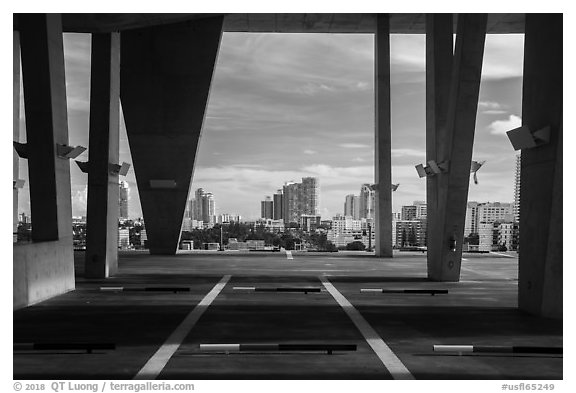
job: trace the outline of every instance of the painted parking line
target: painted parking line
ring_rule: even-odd
[[[292,255],[292,252],[289,250],[284,251],[286,252],[287,259],[291,260],[294,259]]]
[[[325,287],[343,309],[364,337],[367,342],[390,373],[394,379],[415,379],[410,372],[377,333],[368,323],[359,312],[325,277],[321,276],[319,278]]]
[[[148,361],[140,371],[134,377],[135,380],[148,379],[154,379],[159,375],[173,355],[177,350],[185,338],[205,311],[222,290],[232,276],[230,275],[225,275],[185,318],[153,356]]]

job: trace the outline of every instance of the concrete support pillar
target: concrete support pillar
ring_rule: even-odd
[[[427,14],[426,19],[426,162],[433,160],[440,163],[442,157],[448,157],[450,139],[447,134],[447,121],[453,58],[453,19],[452,14]],[[426,178],[427,218],[427,262],[429,275],[435,277],[441,276],[441,266],[438,262],[442,256],[442,244],[441,233],[438,229],[441,225],[439,193],[440,186],[446,187],[446,184],[438,184],[445,178],[441,176],[430,176]]]
[[[25,105],[29,179],[33,243],[21,245],[15,244],[13,248],[14,257],[14,307],[22,307],[74,289],[74,273],[70,173],[70,160],[57,156],[57,145],[68,145],[67,107],[61,18],[59,14],[18,14],[18,24],[20,35],[23,87]]]
[[[375,196],[375,226],[376,230],[375,243],[376,257],[392,257],[392,202],[391,179],[391,109],[390,86],[390,33],[389,14],[378,14],[376,18],[377,27],[375,38],[375,112],[376,116],[375,123],[375,182],[377,186]]]
[[[89,278],[105,278],[115,274],[118,267],[118,239],[119,194],[118,175],[110,173],[109,163],[117,164],[119,159],[119,122],[120,78],[120,33],[92,34],[90,118],[87,222],[87,245],[85,259],[85,276]]]
[[[442,127],[437,128],[436,146],[443,146],[436,151],[436,163],[446,162],[450,163],[448,172],[437,175],[437,208],[435,213],[436,227],[431,229],[439,232],[439,238],[433,237],[433,252],[428,258],[428,277],[433,280],[442,281],[459,281],[462,253],[462,246],[470,176],[470,171],[483,56],[487,18],[487,14],[460,14],[458,23],[446,122],[446,132],[441,131]]]
[[[563,268],[562,158],[563,72],[563,14],[527,14],[525,29],[524,74],[522,110],[522,123],[533,132],[547,126],[551,127],[550,143],[538,147],[523,150],[521,156],[520,234],[519,267],[519,308],[534,314],[546,317],[562,318]]]
[[[20,141],[20,43],[19,32],[15,31],[13,33],[13,141]],[[18,188],[13,186],[13,233],[17,233],[18,223]],[[13,180],[19,180],[19,156],[13,148]]]
[[[68,145],[68,130],[63,45],[61,19],[59,14],[21,14],[19,18],[20,22],[21,48],[24,93],[26,117],[26,132],[27,138],[31,209],[33,223],[32,236],[33,241],[44,241],[57,240],[68,237],[72,239],[71,216],[70,160],[58,157],[56,153],[56,144]]]
[[[148,239],[151,254],[172,254],[176,252],[199,140],[222,31],[223,17],[211,17],[182,23],[130,30],[121,33],[122,44],[121,55],[121,99]]]

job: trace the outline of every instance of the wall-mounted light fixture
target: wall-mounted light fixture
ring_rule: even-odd
[[[449,161],[444,161],[440,163],[436,163],[435,161],[431,160],[427,162],[429,163],[425,168],[423,164],[416,165],[415,167],[420,178],[428,176],[433,176],[444,173],[447,173],[449,169]]]
[[[483,160],[485,161],[472,161],[471,165],[471,169],[470,172],[473,173],[473,177],[475,185],[476,184],[478,184],[477,176],[477,172],[482,166],[487,161]]]
[[[392,191],[396,191],[398,188],[400,184],[400,183],[396,184],[393,184],[391,185]]]
[[[85,147],[81,146],[80,145],[75,147],[66,145],[58,144],[57,145],[57,156],[61,158],[68,159],[74,159],[87,150]]]
[[[15,150],[19,157],[24,159],[28,159],[28,148],[27,143],[22,143],[14,141],[13,146]]]
[[[513,146],[514,150],[528,149],[540,146],[547,144],[550,140],[550,136],[551,128],[550,126],[545,127],[533,132],[526,126],[521,126],[521,127],[511,130],[506,133],[510,141]]]
[[[109,163],[109,171],[110,173],[115,175],[126,176],[130,167],[130,164],[123,162],[121,165],[117,164],[113,164]]]
[[[75,161],[75,162],[83,173],[88,173],[89,169],[89,162],[87,161],[84,162],[80,161]]]

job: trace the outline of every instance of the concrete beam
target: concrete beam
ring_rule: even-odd
[[[376,18],[375,52],[375,106],[376,110],[375,145],[375,182],[377,186],[375,197],[375,225],[376,229],[375,246],[375,252],[377,257],[392,257],[392,202],[391,179],[391,111],[390,88],[390,25],[389,14],[378,14]]]
[[[440,132],[437,136],[436,146],[443,146],[442,151],[437,150],[437,162],[449,161],[449,173],[438,174],[438,202],[436,228],[431,229],[440,231],[440,239],[436,238],[434,247],[439,247],[439,258],[429,261],[428,278],[438,281],[459,281],[466,209],[470,177],[470,173],[482,64],[486,31],[487,14],[461,14],[459,16],[446,123],[446,133]]]
[[[105,278],[115,274],[118,268],[118,233],[119,197],[118,176],[109,172],[109,163],[119,163],[119,117],[120,83],[120,33],[92,34],[90,106],[89,157],[86,248],[85,261],[85,278]]]
[[[122,40],[121,59],[121,99],[147,233],[151,254],[174,254],[177,248],[185,206],[193,171],[195,159],[222,31],[223,17],[218,17],[136,30],[121,33]]]
[[[521,156],[520,235],[519,282],[519,308],[534,314],[547,317],[562,318],[563,259],[562,254],[563,250],[562,169],[562,161],[563,69],[563,19],[562,14],[527,14],[526,21],[522,109],[522,123],[533,131],[547,126],[551,127],[550,143],[535,148],[523,150]]]
[[[26,131],[29,155],[28,160],[33,244],[14,245],[14,306],[19,307],[31,304],[74,289],[74,265],[73,256],[70,171],[70,160],[57,157],[57,144],[68,145],[66,91],[61,18],[59,14],[25,14],[20,17],[20,37],[23,85],[26,119]]]
[[[450,140],[447,133],[448,109],[452,74],[453,50],[452,14],[427,14],[426,19],[426,162],[433,160],[440,163],[443,157],[448,157],[449,148],[447,144]],[[439,183],[446,177],[440,176],[427,176],[426,181],[427,189],[426,193],[427,201],[427,262],[429,275],[436,277],[441,276],[441,266],[437,261],[441,259],[442,251],[442,244],[441,233],[438,229],[441,224],[439,213],[440,204],[439,197],[439,187],[447,185]]]

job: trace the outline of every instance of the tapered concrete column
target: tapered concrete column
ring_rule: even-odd
[[[118,268],[118,232],[119,196],[118,175],[110,173],[109,163],[117,164],[119,159],[120,44],[120,33],[110,34],[92,34],[90,118],[87,223],[87,231],[85,263],[85,276],[89,278],[105,278],[115,274]]]
[[[449,140],[447,122],[453,58],[453,21],[452,14],[427,14],[426,19],[426,162],[432,160],[439,162],[449,156]],[[442,256],[442,243],[441,232],[437,229],[441,226],[440,214],[439,187],[448,185],[440,182],[446,178],[442,176],[430,176],[426,178],[427,218],[427,262],[429,275],[436,277],[441,275],[441,266],[438,262]]]
[[[68,145],[67,107],[61,18],[59,14],[21,14],[17,16],[20,33],[23,86],[25,105],[29,179],[33,243],[13,246],[14,259],[14,307],[22,307],[74,289],[74,273],[70,173],[70,160],[57,156],[57,145]]]
[[[522,150],[521,161],[520,230],[519,271],[519,308],[537,315],[562,319],[563,259],[562,161],[563,69],[563,19],[562,14],[527,14],[525,29],[524,74],[522,110],[522,123],[533,132],[547,126],[551,127],[550,143],[542,146]]]
[[[20,141],[20,45],[19,32],[15,31],[13,33],[13,141]],[[18,188],[14,187],[13,190],[13,233],[17,233],[18,223]],[[19,180],[19,157],[15,150],[13,150],[13,180]]]
[[[70,160],[58,157],[56,153],[56,144],[68,145],[68,131],[63,46],[60,14],[23,14],[19,16],[20,24],[21,49],[26,120],[31,209],[33,222],[32,237],[34,241],[58,240],[72,235],[71,219]]]
[[[442,149],[438,148],[436,154],[438,163],[449,161],[449,172],[437,175],[438,199],[436,213],[436,227],[430,229],[440,231],[440,239],[434,237],[434,241],[440,248],[434,259],[428,259],[428,277],[433,280],[444,281],[459,281],[462,255],[462,245],[469,185],[475,126],[487,20],[487,14],[460,14],[458,23],[446,124],[446,133],[440,132],[436,137],[436,146],[442,146]]]
[[[375,112],[376,116],[375,141],[375,182],[377,186],[375,194],[375,225],[376,229],[375,244],[375,252],[377,257],[392,257],[392,206],[391,175],[391,111],[390,88],[390,38],[389,15],[385,14],[378,14],[376,18],[377,26],[375,38]]]
[[[176,252],[198,144],[222,31],[223,17],[213,17],[183,23],[131,30],[121,33],[122,42],[121,59],[121,99],[148,239],[151,254],[172,254]]]

